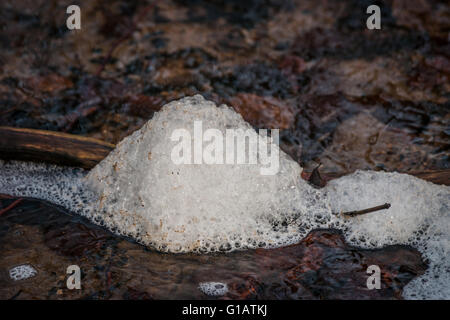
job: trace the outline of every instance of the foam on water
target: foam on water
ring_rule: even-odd
[[[39,163],[0,160],[0,193],[8,194],[14,196],[35,198],[45,200],[66,208],[75,213],[89,217],[93,211],[92,203],[96,201],[97,197],[83,186],[82,179],[88,172],[79,168],[61,167],[54,165]]]
[[[426,274],[414,280],[408,284],[403,293],[404,297],[412,299],[450,299],[450,187],[437,185],[405,174],[367,171],[358,171],[350,175],[331,181],[326,188],[327,197],[333,212],[352,211],[372,207],[387,202],[391,204],[391,209],[371,213],[356,217],[346,219],[342,225],[347,241],[355,245],[370,248],[377,248],[392,244],[406,244],[416,247],[430,264]]]
[[[205,294],[209,296],[221,296],[225,295],[228,291],[228,288],[227,284],[219,282],[201,282],[203,283],[199,283],[199,289]]]
[[[25,265],[21,265],[14,267],[9,270],[9,275],[12,280],[17,281],[23,280],[34,277],[37,273],[36,268],[35,270],[33,266],[26,264]]]
[[[96,210],[107,226],[136,239],[161,251],[180,252],[204,252],[284,245],[296,241],[310,229],[298,232],[299,227],[305,220],[298,217],[319,213],[325,214],[330,210],[325,206],[320,192],[311,187],[299,178],[301,167],[284,153],[280,152],[279,169],[277,175],[265,176],[260,174],[260,164],[175,164],[171,158],[172,150],[179,141],[171,142],[173,130],[185,129],[193,136],[194,121],[202,121],[204,131],[211,128],[220,130],[225,137],[227,129],[253,130],[234,109],[224,105],[219,107],[198,95],[167,104],[148,123],[121,142],[112,153],[90,172],[86,179],[91,189],[98,193],[101,200]]]
[[[62,206],[120,234],[130,236],[142,243],[161,251],[174,252],[209,252],[261,247],[275,247],[296,243],[314,228],[338,228],[343,230],[347,240],[354,245],[371,248],[394,244],[409,244],[419,249],[430,264],[426,274],[409,283],[404,292],[405,298],[450,298],[450,187],[436,185],[404,174],[362,171],[331,181],[326,188],[319,190],[313,188],[300,178],[301,167],[280,150],[280,170],[275,176],[260,175],[260,165],[175,165],[170,156],[174,143],[170,138],[173,130],[183,128],[192,132],[194,120],[202,120],[204,129],[215,128],[223,132],[230,128],[252,129],[241,116],[225,105],[218,107],[199,96],[194,96],[170,103],[162,108],[148,123],[118,144],[115,150],[91,171],[40,164],[0,161],[0,193],[44,199]],[[350,218],[335,213],[373,207],[387,202],[391,203],[390,209]]]

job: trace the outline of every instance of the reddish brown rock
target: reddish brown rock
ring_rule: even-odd
[[[228,104],[234,107],[234,109],[242,115],[244,119],[255,127],[269,129],[288,129],[292,124],[294,120],[294,113],[291,107],[284,102],[272,97],[263,97],[248,93],[241,93],[230,99],[229,98]]]
[[[36,77],[32,77],[26,80],[27,85],[39,94],[42,92],[54,93],[65,89],[73,87],[73,83],[69,78],[59,75],[55,73],[51,73],[46,75]]]

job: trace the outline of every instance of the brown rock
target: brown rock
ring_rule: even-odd
[[[71,88],[73,85],[72,81],[68,78],[62,76],[55,73],[52,73],[44,76],[32,77],[27,80],[27,85],[37,92],[47,92],[51,93],[60,91],[64,89]]]
[[[262,97],[249,93],[240,93],[229,100],[228,104],[232,106],[238,112],[242,115],[244,119],[254,126],[259,128],[272,129],[286,129],[290,128],[294,120],[294,113],[291,107],[282,101],[272,97]]]

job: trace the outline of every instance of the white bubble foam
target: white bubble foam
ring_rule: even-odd
[[[9,275],[12,280],[17,281],[23,280],[36,276],[37,272],[35,268],[33,266],[26,264],[22,265],[21,265],[11,268],[9,271]]]
[[[205,294],[209,296],[221,296],[225,295],[228,291],[228,288],[227,284],[219,282],[201,282],[203,283],[199,283],[199,289]]]
[[[280,153],[279,172],[272,176],[260,175],[260,164],[219,164],[209,165],[183,164],[177,165],[171,159],[172,150],[178,142],[171,142],[171,134],[178,129],[185,129],[193,136],[194,121],[202,121],[204,131],[211,128],[220,130],[225,135],[226,129],[254,130],[234,110],[224,105],[219,107],[197,95],[168,104],[140,129],[122,141],[113,152],[90,172],[86,179],[90,187],[98,193],[101,200],[97,209],[106,225],[134,238],[161,251],[180,252],[205,252],[284,245],[300,239],[311,228],[307,225],[302,233],[298,231],[305,220],[299,217],[317,213],[326,214],[329,209],[323,206],[320,193],[299,178],[301,167],[284,153]]]
[[[403,295],[408,298],[450,298],[449,260],[450,236],[450,187],[436,185],[404,174],[362,171],[331,181],[327,187],[321,190],[314,189],[300,178],[302,168],[280,149],[280,171],[274,176],[260,175],[260,165],[175,165],[170,157],[174,143],[169,139],[173,130],[181,128],[191,131],[195,120],[203,121],[204,129],[213,128],[223,131],[229,128],[252,129],[240,116],[227,106],[218,107],[199,96],[195,96],[173,102],[165,106],[142,128],[120,142],[114,151],[91,171],[40,164],[0,161],[0,192],[18,196],[34,197],[50,201],[89,218],[93,222],[104,226],[116,233],[129,236],[146,245],[167,252],[196,252],[227,251],[261,247],[276,247],[296,243],[314,228],[341,228],[347,240],[357,246],[376,248],[391,244],[409,244],[419,249],[431,265],[426,274],[408,284]],[[390,209],[346,219],[331,212],[350,211],[376,206],[387,202],[391,203]]]
[[[93,214],[93,208],[92,203],[96,201],[96,196],[83,186],[82,179],[88,172],[80,168],[62,167],[40,163],[13,161],[6,161],[0,160],[0,192],[14,196],[40,199],[48,201],[63,207],[75,213],[89,217]]]

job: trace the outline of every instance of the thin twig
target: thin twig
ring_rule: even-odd
[[[15,200],[15,201],[5,208],[1,210],[0,211],[0,216],[7,212],[16,206],[21,202],[24,200],[20,198],[20,199]]]
[[[385,203],[385,204],[369,208],[361,210],[345,212],[342,212],[342,214],[348,216],[353,217],[355,216],[364,214],[381,210],[387,209],[391,207],[392,206],[388,203]]]

